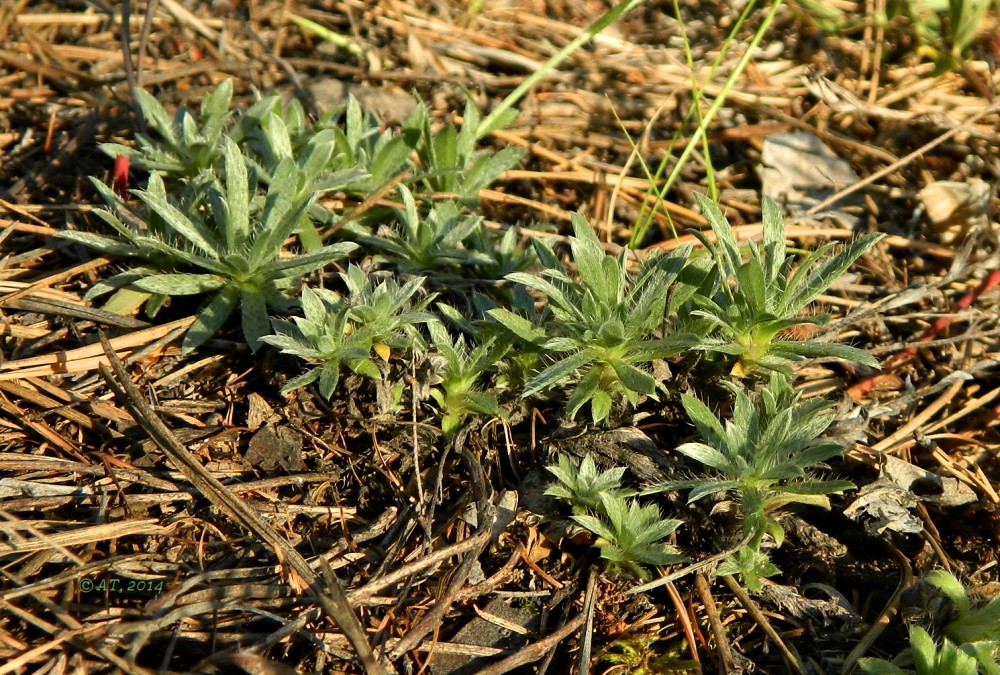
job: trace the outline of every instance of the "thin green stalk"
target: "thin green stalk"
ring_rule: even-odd
[[[675,14],[680,25],[681,37],[692,78],[692,104],[682,120],[680,128],[686,128],[691,116],[697,112],[699,127],[706,124],[701,113],[700,103],[704,92],[695,79],[693,58],[683,24],[680,19],[679,3],[675,0],[674,5]],[[740,15],[724,41],[707,74],[706,82],[711,82],[740,30],[752,13],[756,5],[756,0],[751,0]],[[654,175],[650,173],[649,168],[638,152],[638,148],[619,119],[618,122],[633,151],[637,155],[650,186],[647,191],[647,195],[654,191],[673,153],[674,145],[680,134],[680,130],[676,133],[662,160],[659,164]],[[639,235],[630,239],[630,246],[637,241],[641,243],[652,219],[655,208],[646,213],[646,201],[643,206],[634,229]],[[668,211],[666,215],[674,237],[678,236]],[[710,188],[714,188],[713,175],[709,175]],[[713,190],[712,195],[713,199],[717,196]],[[662,200],[663,195],[659,194],[658,199]]]
[[[700,142],[704,139],[707,128],[725,102],[729,92],[747,66],[782,4],[782,0],[776,0],[730,76],[724,83],[721,90],[681,154],[663,186],[658,193],[658,201],[662,200],[672,187],[689,157]],[[634,248],[642,241],[648,228],[648,221],[641,228],[637,228],[630,239],[629,246]]]

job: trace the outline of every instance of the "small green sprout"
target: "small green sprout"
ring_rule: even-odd
[[[736,359],[732,369],[734,376],[743,377],[757,370],[777,370],[790,375],[789,363],[807,357],[834,357],[876,368],[879,362],[866,351],[845,345],[826,342],[785,340],[778,337],[783,331],[804,324],[822,325],[830,319],[827,315],[801,316],[801,312],[846,271],[854,261],[885,235],[879,233],[862,236],[834,255],[834,244],[830,243],[798,260],[786,255],[783,218],[776,203],[765,197],[763,204],[763,248],[750,241],[750,258],[745,263],[733,232],[716,204],[703,195],[695,196],[716,237],[716,243],[700,238],[715,260],[716,292],[710,295],[695,294],[691,299],[697,308],[690,313],[692,317],[702,320],[702,339],[692,348],[732,356]]]
[[[976,656],[956,646],[952,641],[945,638],[939,649],[931,635],[921,626],[911,626],[909,630],[909,655],[913,666],[912,670],[902,668],[895,663],[882,659],[868,657],[860,659],[858,663],[861,670],[868,675],[908,675],[912,673],[919,675],[977,675],[981,672],[986,673],[1000,673],[1000,669],[980,671]]]
[[[1000,645],[1000,597],[995,597],[987,604],[973,611],[966,589],[959,579],[952,574],[943,570],[936,570],[924,576],[923,581],[933,586],[943,593],[953,604],[958,617],[944,626],[945,635],[959,644],[987,641]]]
[[[263,337],[262,341],[316,365],[305,373],[289,381],[282,390],[286,393],[318,381],[321,396],[330,399],[339,384],[341,367],[346,366],[353,372],[374,379],[381,379],[380,369],[372,357],[373,351],[385,361],[390,358],[391,350],[410,350],[423,346],[423,341],[414,325],[430,321],[433,317],[424,310],[434,296],[428,296],[411,307],[411,301],[423,282],[423,278],[413,279],[400,288],[392,279],[373,287],[368,276],[357,266],[351,265],[346,274],[340,274],[348,289],[346,296],[324,289],[304,288],[301,297],[304,317],[295,317],[292,322],[274,319],[275,334]]]
[[[600,516],[585,514],[572,516],[575,521],[598,536],[596,544],[600,549],[602,558],[608,561],[612,570],[621,570],[641,580],[649,579],[649,574],[643,565],[667,565],[681,562],[685,559],[677,549],[661,541],[681,525],[681,520],[665,519],[657,506],[651,504],[643,506],[636,500],[605,492],[600,493]]]
[[[520,148],[510,147],[494,152],[487,150],[476,150],[476,145],[480,138],[480,111],[471,98],[467,98],[461,131],[449,124],[436,132],[432,132],[425,106],[420,105],[409,123],[418,124],[422,130],[421,141],[417,148],[422,170],[422,180],[430,191],[454,194],[466,204],[477,203],[479,191],[493,183],[499,175],[513,166],[523,157],[524,151]]]
[[[430,394],[443,412],[441,427],[446,436],[452,437],[468,415],[486,415],[494,417],[504,417],[495,395],[476,390],[476,383],[502,359],[508,348],[492,338],[469,349],[462,335],[455,341],[442,323],[434,321],[427,323],[435,353],[431,357],[437,366],[437,381]]]
[[[496,264],[494,259],[465,245],[466,241],[482,228],[482,218],[474,215],[457,202],[449,201],[438,203],[425,214],[420,213],[413,195],[407,187],[400,184],[399,189],[405,207],[397,211],[398,227],[391,229],[387,228],[378,236],[362,236],[358,239],[364,244],[383,253],[376,259],[395,266],[406,273],[432,272],[458,275],[463,267]]]
[[[789,503],[799,503],[829,508],[828,495],[855,487],[848,481],[826,480],[810,477],[809,468],[843,453],[841,443],[819,438],[835,418],[828,411],[832,404],[819,398],[802,401],[782,375],[773,372],[769,385],[755,397],[736,385],[729,385],[736,395],[731,419],[724,424],[698,399],[689,395],[681,395],[683,406],[703,440],[681,444],[676,450],[713,470],[714,475],[667,483],[644,490],[643,495],[678,489],[690,489],[689,503],[717,493],[735,493],[742,508],[744,534],[748,539],[746,550],[731,560],[730,571],[748,572],[743,575],[749,588],[760,586],[756,575],[749,572],[778,572],[760,554],[764,535],[771,535],[778,546],[783,540],[783,531],[772,515],[776,509]]]
[[[283,291],[306,275],[352,252],[358,245],[346,242],[325,246],[306,254],[288,255],[283,246],[313,202],[314,194],[304,188],[302,174],[291,160],[282,160],[261,200],[257,186],[235,141],[224,139],[225,182],[206,181],[198,189],[189,184],[184,202],[170,199],[160,174],[152,173],[146,190],[133,191],[146,208],[138,211],[129,210],[100,180],[92,180],[112,210],[97,210],[96,214],[119,233],[121,240],[87,232],[65,231],[59,235],[108,254],[146,259],[149,265],[140,276],[133,270],[94,287],[87,294],[88,299],[126,285],[143,292],[165,296],[212,294],[185,336],[182,349],[187,352],[204,343],[219,330],[236,309],[240,307],[244,339],[256,351],[262,337],[271,331],[266,309],[287,310],[292,303]]]
[[[155,135],[136,134],[138,148],[113,143],[102,143],[99,148],[111,157],[122,156],[129,157],[137,168],[164,173],[181,178],[193,178],[204,171],[210,171],[223,157],[225,150],[225,132],[232,119],[231,103],[233,91],[232,80],[226,79],[203,98],[200,109],[200,116],[184,107],[179,107],[174,116],[170,116],[154,96],[140,89],[135,92],[136,99],[149,128]]]
[[[559,480],[547,488],[545,494],[563,499],[572,506],[573,513],[577,515],[585,514],[589,511],[601,512],[604,506],[600,498],[601,494],[615,495],[623,497],[633,493],[621,488],[621,479],[626,469],[618,466],[599,473],[591,455],[587,455],[577,467],[567,455],[561,454],[557,464],[546,468]]]
[[[522,393],[524,397],[567,384],[575,386],[565,406],[570,419],[589,401],[593,420],[597,422],[609,416],[614,400],[624,398],[634,406],[642,395],[654,398],[663,385],[639,365],[676,354],[692,344],[692,335],[662,335],[667,330],[668,296],[690,250],[683,248],[671,255],[655,256],[646,262],[636,279],[626,269],[626,251],[614,258],[605,254],[593,229],[580,215],[574,215],[573,220],[575,235],[569,239],[580,281],[573,280],[548,246],[539,239],[533,240],[536,252],[545,269],[541,276],[519,272],[510,274],[505,278],[546,294],[551,317],[536,322],[501,307],[488,311],[488,315],[508,330],[514,340],[530,343],[547,355],[551,362],[527,383]]]

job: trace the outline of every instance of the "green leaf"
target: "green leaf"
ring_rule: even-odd
[[[238,304],[239,294],[238,290],[233,287],[225,287],[199,312],[195,321],[187,332],[182,343],[182,354],[186,354],[204,343],[221,328],[232,314]]]
[[[309,253],[272,261],[265,266],[263,271],[267,278],[274,279],[297,279],[331,262],[343,258],[356,250],[360,247],[352,242],[338,242]]]
[[[524,341],[533,342],[542,341],[547,336],[544,328],[535,325],[531,322],[519,316],[504,308],[496,308],[487,311],[487,314],[503,326],[513,335]]]
[[[948,9],[950,32],[951,54],[954,58],[959,59],[965,51],[973,42],[977,33],[983,28],[984,16],[991,3],[987,0],[949,0]]]
[[[308,209],[311,202],[311,197],[300,197],[283,206],[277,206],[284,199],[278,192],[269,191],[263,216],[263,230],[256,238],[251,248],[249,260],[252,269],[259,269],[267,263],[278,258],[283,248],[285,240],[290,236],[298,220]]]
[[[252,351],[256,352],[260,348],[261,338],[270,333],[270,322],[267,315],[265,298],[262,292],[244,290],[240,295],[242,326],[244,338]]]
[[[677,354],[687,349],[697,349],[698,337],[689,333],[671,335],[670,337],[650,340],[644,340],[629,350],[628,359],[634,362],[648,362],[653,360],[666,358]]]
[[[695,425],[702,437],[710,443],[715,444],[720,443],[726,436],[724,429],[718,419],[700,399],[686,394],[681,394],[682,404],[688,416]]]
[[[158,193],[163,190],[162,181],[155,172],[150,177],[150,188],[145,191],[141,191],[136,194],[149,208],[160,216],[170,228],[182,236],[215,261],[219,259],[218,249],[220,245],[203,225],[196,224]]]
[[[735,296],[743,300],[749,317],[764,317],[766,310],[767,289],[765,283],[764,271],[760,264],[757,260],[752,259],[738,267],[734,275],[737,285]]]
[[[683,444],[677,447],[676,451],[689,457],[705,465],[724,472],[732,469],[732,464],[727,456],[715,448],[703,443],[692,443]]]
[[[281,116],[274,112],[271,112],[262,119],[262,128],[264,129],[273,161],[279,162],[287,158],[293,158],[293,147],[289,131],[284,121]]]
[[[471,197],[475,197],[481,189],[488,187],[503,173],[518,163],[525,154],[522,148],[508,147],[495,152],[488,152],[481,156],[467,169],[462,185],[461,195]],[[463,121],[463,133],[466,127]]]
[[[980,673],[984,675],[1000,675],[1000,662],[997,661],[1000,656],[1000,643],[994,642],[978,642],[971,644],[965,644],[961,647],[963,651],[970,652],[978,663]]]
[[[656,391],[656,380],[649,374],[633,366],[624,363],[612,362],[611,364],[621,384],[632,391],[649,396],[653,396]]]
[[[231,253],[235,252],[246,245],[249,239],[250,226],[249,215],[249,187],[246,164],[243,156],[236,144],[228,137],[225,141],[226,192],[229,213],[224,228],[227,250]]]
[[[393,138],[379,146],[371,162],[370,171],[375,181],[381,185],[386,182],[402,169],[406,164],[410,155],[416,144],[412,136],[408,136],[404,133]]]
[[[147,259],[155,259],[154,253],[158,253],[167,260],[175,264],[182,262],[222,276],[228,275],[231,271],[229,267],[220,261],[195,254],[172,246],[157,238],[148,236],[134,236],[132,240],[134,245],[141,250]]]
[[[911,626],[909,630],[909,637],[915,668],[918,674],[925,674],[930,675],[935,672],[937,650],[933,639],[926,630],[919,626]]]
[[[736,239],[729,224],[717,205],[706,196],[696,192],[694,196],[703,214],[709,222],[716,237],[716,243],[724,255],[730,271],[736,271],[742,264],[742,256]]]
[[[455,127],[449,125],[438,132],[429,146],[433,153],[431,162],[427,168],[431,173],[439,175],[439,185],[446,191],[451,192],[455,191],[458,176],[457,171],[465,167],[458,167],[457,134]]]
[[[741,481],[735,480],[696,479],[690,482],[690,491],[688,495],[688,504],[693,503],[704,497],[714,494],[727,492],[733,490],[738,490],[741,486]]]
[[[615,539],[615,533],[610,529],[606,523],[599,518],[589,515],[581,514],[572,516],[574,521],[595,534],[606,539],[611,540]]]
[[[779,313],[785,316],[796,314],[813,301],[820,294],[826,290],[862,255],[869,249],[885,237],[885,233],[873,233],[864,235],[853,241],[836,255],[822,264],[807,277],[804,282],[790,297],[784,298],[779,308]]]
[[[587,373],[583,376],[571,394],[566,403],[566,413],[570,420],[574,419],[581,407],[593,398],[599,389],[602,369],[599,365],[589,369]]]
[[[316,381],[320,377],[321,368],[317,367],[311,369],[304,373],[288,381],[282,388],[281,393],[287,394],[295,390],[309,385]]]
[[[808,357],[832,357],[874,368],[879,370],[880,366],[878,359],[868,352],[864,350],[846,345],[835,343],[810,341],[806,342],[779,341],[774,344],[775,353],[793,354],[797,356]]]
[[[175,134],[173,122],[165,110],[160,104],[157,99],[142,89],[136,89],[134,93],[147,123],[158,132],[163,139],[176,149],[179,141]]]
[[[517,272],[506,275],[505,279],[515,282],[544,293],[548,298],[550,302],[555,304],[558,308],[578,321],[585,321],[586,318],[576,303],[570,301],[560,288],[540,277],[526,273]]]
[[[475,413],[499,418],[504,416],[495,396],[486,393],[470,391],[465,393],[465,403],[468,410]]]
[[[620,286],[620,279],[608,280],[603,266],[608,257],[601,248],[600,243],[589,223],[579,214],[573,213],[572,219],[575,236],[570,238],[570,242],[573,258],[580,276],[581,281],[595,296],[601,304],[607,305],[611,303]]]
[[[461,130],[458,135],[456,141],[456,149],[458,157],[467,158],[472,156],[478,139],[476,133],[479,125],[480,117],[480,110],[471,96],[467,96],[466,101]]]
[[[340,366],[339,362],[328,362],[320,368],[319,379],[319,388],[320,394],[325,400],[329,400],[332,396],[338,385],[340,380]]]
[[[597,389],[593,393],[590,400],[591,405],[592,419],[595,424],[606,418],[610,413],[613,401],[612,397],[604,391]]]
[[[349,364],[349,366],[354,372],[374,380],[378,380],[381,379],[381,373],[375,363],[368,359],[364,359],[362,360],[352,360]]]
[[[966,615],[960,615],[960,618],[948,624],[945,628],[945,633],[958,644],[986,641],[1000,641],[1000,597],[995,597],[986,605]],[[957,604],[960,612],[963,606]]]
[[[230,109],[233,90],[232,79],[226,78],[217,87],[203,98],[201,109],[201,115],[204,125],[204,135],[211,143],[219,138],[231,113]]]
[[[538,392],[558,385],[571,375],[574,371],[593,362],[595,356],[588,350],[584,350],[560,360],[546,368],[529,382],[522,393],[522,399]]]
[[[772,198],[764,196],[762,200],[763,237],[765,253],[764,269],[765,283],[768,288],[776,287],[781,281],[780,274],[786,255],[783,217],[779,206]]]
[[[200,294],[220,289],[226,284],[225,280],[217,276],[202,274],[159,274],[134,281],[133,285],[141,290],[153,293],[158,293],[170,296],[179,296]]]
[[[332,129],[324,129],[313,135],[309,140],[304,151],[299,158],[299,167],[308,181],[315,181],[326,172],[334,151],[334,133]]]
[[[906,671],[886,660],[870,657],[864,657],[859,660],[858,664],[861,670],[867,675],[906,675]]]
[[[105,255],[112,256],[133,257],[141,255],[142,251],[134,246],[105,236],[87,232],[71,230],[58,230],[55,236],[62,239],[70,240],[96,250]]]

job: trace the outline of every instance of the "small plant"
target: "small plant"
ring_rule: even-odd
[[[966,589],[959,579],[952,574],[942,570],[936,570],[923,577],[924,582],[933,586],[939,590],[951,601],[958,616],[944,626],[944,634],[958,644],[986,643],[994,650],[1000,647],[1000,596],[994,598],[984,606],[973,610]]]
[[[558,479],[558,483],[553,484],[545,491],[546,495],[558,497],[570,504],[575,515],[583,515],[590,511],[603,512],[603,505],[600,496],[604,494],[624,497],[634,493],[621,488],[621,479],[626,469],[620,466],[599,473],[591,455],[587,455],[577,467],[567,455],[561,454],[557,464],[546,468]]]
[[[985,25],[984,17],[991,4],[989,0],[900,0],[892,4],[893,8],[907,18],[913,27],[913,32],[922,46],[917,50],[932,58],[939,66],[954,68],[961,64],[963,56],[972,45],[979,30]],[[941,15],[947,13],[948,22],[941,21]]]
[[[739,378],[759,369],[776,370],[790,375],[788,364],[803,357],[834,357],[877,368],[878,361],[864,350],[827,342],[785,340],[780,338],[781,332],[803,324],[823,325],[829,319],[826,315],[800,316],[801,312],[843,274],[853,262],[885,235],[879,234],[863,235],[834,255],[832,242],[808,254],[801,261],[786,255],[783,220],[776,202],[767,198],[763,201],[763,249],[750,241],[750,258],[744,263],[736,238],[718,207],[705,196],[695,195],[716,237],[715,244],[701,236],[702,241],[715,260],[716,290],[713,294],[692,296],[692,302],[697,308],[689,314],[704,321],[698,332],[704,336],[693,349],[720,353],[737,358],[731,372]]]
[[[666,565],[681,562],[685,559],[676,549],[662,541],[682,523],[678,520],[665,519],[657,506],[651,504],[643,506],[636,499],[627,499],[619,495],[604,491],[599,493],[600,503],[599,515],[583,514],[574,515],[572,519],[598,536],[595,545],[600,549],[602,558],[608,561],[612,570],[621,570],[641,580],[648,579],[649,573],[642,565]]]
[[[651,635],[636,635],[617,640],[611,644],[600,658],[601,662],[606,663],[612,666],[607,672],[621,672],[630,675],[665,675],[669,673],[680,673],[700,670],[700,664],[690,659],[683,659],[683,641],[672,649],[666,650],[656,644],[662,642],[658,635]]]
[[[380,369],[372,357],[373,351],[387,363],[392,349],[403,350],[422,347],[423,342],[414,325],[432,320],[433,316],[424,310],[434,296],[428,296],[411,308],[411,301],[423,282],[422,278],[411,280],[401,288],[391,279],[373,287],[367,275],[355,265],[351,265],[346,273],[340,275],[347,287],[347,296],[329,290],[304,288],[301,299],[304,317],[295,317],[292,322],[274,319],[275,334],[263,337],[262,341],[316,365],[305,373],[289,381],[281,390],[286,393],[318,381],[321,396],[329,400],[339,384],[341,369],[344,365],[356,373],[374,379],[382,378]]]
[[[285,104],[277,95],[260,100],[240,118],[239,139],[258,160],[258,168],[266,178],[283,159],[296,159],[317,191],[326,190],[331,185],[345,192],[366,197],[391,179],[409,163],[409,156],[419,141],[420,129],[409,123],[398,133],[382,131],[372,115],[364,111],[352,95],[346,104],[325,113],[315,122],[309,121],[300,103],[293,99]],[[323,155],[316,155],[316,148],[327,149]]]
[[[112,143],[101,144],[100,148],[111,157],[126,156],[140,169],[165,173],[180,178],[192,178],[205,171],[210,171],[224,156],[225,132],[232,119],[231,103],[233,90],[232,81],[227,79],[203,98],[199,116],[184,107],[179,107],[174,116],[170,116],[154,96],[142,90],[135,91],[137,103],[149,128],[155,135],[136,134],[138,148]]]
[[[457,202],[449,201],[438,203],[425,214],[421,214],[412,193],[406,186],[400,185],[399,189],[404,205],[403,210],[397,210],[398,227],[386,230],[378,236],[361,236],[359,241],[381,252],[378,261],[398,267],[404,273],[431,272],[459,274],[463,267],[496,264],[494,259],[467,246],[463,243],[483,228],[481,217],[474,215]]]
[[[59,235],[108,254],[147,259],[149,265],[139,273],[134,269],[94,287],[87,293],[88,298],[125,286],[161,296],[212,294],[184,338],[183,351],[190,351],[212,337],[239,306],[241,313],[244,338],[254,351],[271,328],[266,309],[288,310],[292,303],[283,291],[305,275],[352,252],[358,245],[346,242],[330,245],[307,254],[287,255],[283,245],[312,203],[313,193],[305,191],[301,174],[291,159],[280,163],[262,200],[257,193],[256,183],[248,173],[245,159],[233,141],[224,140],[225,185],[210,181],[183,191],[184,201],[171,200],[158,173],[151,174],[147,189],[133,192],[145,205],[144,211],[130,211],[106,185],[95,179],[94,184],[113,210],[96,210],[97,215],[119,233],[123,240],[86,232],[66,231]]]
[[[535,346],[544,353],[551,354],[553,361],[527,383],[522,393],[524,397],[567,384],[575,385],[566,405],[567,413],[571,419],[589,401],[594,422],[607,418],[616,398],[624,398],[634,405],[641,394],[654,398],[661,385],[639,365],[676,354],[692,344],[691,335],[662,335],[669,327],[666,320],[671,308],[695,290],[691,288],[680,294],[675,293],[668,308],[668,296],[690,250],[685,247],[673,254],[648,259],[636,280],[626,270],[626,251],[616,258],[605,255],[591,226],[578,214],[573,219],[575,236],[569,239],[580,282],[574,281],[549,247],[539,239],[533,240],[536,252],[545,269],[541,276],[520,272],[509,274],[506,278],[546,294],[551,317],[533,321],[503,308],[492,309],[487,314],[507,329],[514,339]]]
[[[517,230],[512,227],[507,229],[501,238],[485,227],[480,227],[472,232],[470,239],[470,248],[478,253],[473,264],[473,269],[478,279],[497,280],[505,278],[508,274],[523,271],[534,263],[536,259],[531,248],[523,250],[517,246]]]
[[[785,534],[772,515],[776,509],[790,502],[830,507],[827,495],[854,488],[851,482],[812,478],[808,473],[812,467],[843,452],[841,443],[818,438],[834,420],[828,401],[820,399],[801,401],[782,375],[773,372],[769,385],[754,399],[745,389],[729,384],[735,395],[732,419],[723,424],[699,399],[686,394],[681,396],[683,406],[704,441],[681,444],[676,450],[713,470],[716,475],[666,483],[643,491],[648,494],[677,489],[690,489],[689,503],[717,493],[735,493],[742,510],[744,536],[749,540],[746,546],[719,571],[723,574],[740,573],[750,589],[760,588],[759,576],[768,576],[777,572],[761,549],[765,535],[770,535],[779,546]]]
[[[480,137],[480,111],[471,98],[467,98],[461,130],[457,130],[453,125],[448,125],[436,132],[432,132],[425,106],[418,106],[414,122],[422,128],[421,141],[417,149],[423,171],[422,179],[430,191],[455,194],[466,203],[478,202],[478,192],[489,185],[502,173],[516,164],[525,153],[521,148],[507,147],[496,152],[475,149]]]
[[[486,415],[494,417],[504,417],[495,395],[476,390],[476,382],[503,358],[507,347],[490,338],[470,350],[462,336],[454,341],[444,325],[437,321],[427,323],[431,337],[432,345],[436,352],[430,356],[436,366],[437,376],[430,394],[443,412],[441,427],[447,437],[453,436],[468,415]]]
[[[932,621],[944,638],[943,654],[949,650],[961,652],[973,658],[980,672],[989,675],[1000,675],[1000,601],[1000,597],[995,597],[983,606],[974,609],[964,586],[956,576],[943,570],[936,570],[923,577],[922,582],[938,591],[947,599],[946,604],[931,612]],[[922,662],[917,653],[927,641],[915,643],[911,632],[911,647],[915,664]],[[936,672],[954,672],[947,669]]]
[[[913,670],[904,669],[895,663],[882,659],[867,657],[859,660],[859,666],[863,672],[869,675],[906,675],[911,672],[920,675],[977,675],[981,672],[986,673],[1000,672],[1000,668],[980,671],[976,656],[956,646],[952,641],[945,638],[939,649],[931,635],[921,626],[910,626],[909,637],[910,648],[908,653],[898,660],[905,662],[907,655],[912,662]]]

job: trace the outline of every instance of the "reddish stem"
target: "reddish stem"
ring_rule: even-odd
[[[916,355],[918,349],[918,345],[912,345],[904,350],[887,358],[882,364],[882,373],[870,376],[858,382],[847,390],[848,394],[857,401],[873,389],[878,378],[901,361]],[[1000,269],[991,272],[983,282],[975,289],[970,291],[957,302],[955,306],[957,312],[966,309],[984,293],[1000,283]],[[950,325],[952,319],[948,317],[940,317],[918,338],[917,343],[928,342]]]
[[[113,174],[113,189],[123,200],[127,198],[128,192],[129,168],[129,157],[122,155],[116,155]]]

